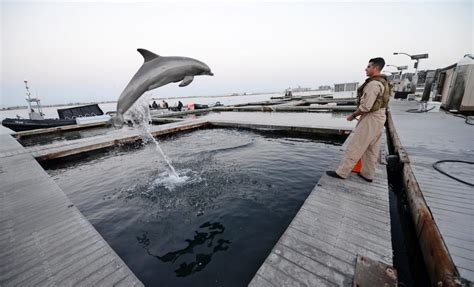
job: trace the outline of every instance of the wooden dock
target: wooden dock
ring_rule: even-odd
[[[36,159],[40,161],[55,159],[102,149],[128,143],[135,142],[143,138],[138,130],[134,129],[123,128],[121,129],[114,130],[106,134],[93,137],[67,141],[38,146],[33,146],[25,148],[23,152],[29,153]],[[153,126],[151,127],[150,131],[153,136],[157,136],[175,133],[181,131],[204,127],[210,124],[206,121],[200,120],[188,120],[184,121],[165,125]]]
[[[99,234],[29,153],[15,140],[11,136],[3,134],[0,138],[0,185],[0,286],[73,286],[139,286],[143,285]]]
[[[392,255],[391,232],[386,165],[380,164],[377,168],[374,183],[367,183],[353,173],[347,180],[334,179],[324,174],[291,223],[271,252],[250,283],[250,286],[352,286],[355,274],[357,257],[364,256],[388,265],[392,265]]]
[[[299,285],[318,286],[351,285],[356,275],[358,256],[363,256],[390,266],[392,262],[392,255],[387,178],[385,165],[380,164],[376,172],[376,180],[369,184],[353,174],[348,180],[339,180],[323,175],[319,182],[251,282],[250,286],[280,286]],[[10,167],[18,165],[17,158],[29,158],[24,164],[25,171],[29,165],[36,167],[61,195],[68,209],[62,214],[59,207],[46,209],[67,216],[70,209],[80,214],[65,196],[33,159],[45,160],[63,157],[139,140],[140,136],[136,130],[122,129],[112,131],[104,135],[39,146],[24,148],[10,138],[18,147],[14,149],[1,150],[2,165],[0,165],[0,177],[4,175],[3,162]],[[209,120],[204,118],[196,120],[189,120],[158,126],[152,126],[151,133],[155,136],[203,127],[224,127],[279,131],[287,131],[346,137],[352,129],[350,125],[343,128],[325,127],[315,122],[305,126],[288,124],[280,125],[269,122],[261,123],[252,123],[241,121]],[[25,233],[24,227],[37,222],[31,216],[44,214],[33,208],[19,225],[19,232]],[[39,260],[45,257],[57,261],[57,254],[50,248],[43,250],[33,250],[33,255],[41,251]],[[26,190],[31,188],[31,183],[20,178],[10,186],[9,194],[24,185]],[[6,198],[6,192],[2,194],[2,214],[7,206],[14,206]],[[0,277],[2,285],[16,285],[15,281],[10,277]],[[12,263],[2,264],[0,272],[5,270],[12,272]],[[28,201],[25,206],[33,206],[38,199],[25,197]],[[136,281],[126,282],[126,285],[141,284],[135,277],[125,277]],[[10,221],[1,221],[8,229],[17,224]],[[7,243],[12,245],[13,238],[18,238],[19,234],[11,234]],[[7,252],[1,255],[8,260],[14,255]],[[65,240],[53,240],[50,244],[63,244]],[[70,225],[53,222],[66,230]],[[95,266],[98,271],[91,274],[101,273],[105,267]],[[76,280],[65,275],[61,280]],[[35,277],[21,277],[26,282]],[[47,239],[54,239],[46,234],[40,234]],[[85,276],[87,284],[94,281]],[[125,266],[119,270],[130,271]],[[89,271],[95,267],[91,263]],[[61,218],[66,222],[73,220]],[[46,268],[52,268],[46,262]],[[67,238],[74,236],[68,233]],[[45,204],[51,202],[45,199]],[[80,219],[86,221],[81,215]]]
[[[401,143],[409,158],[409,164],[419,187],[450,255],[461,277],[474,283],[474,229],[473,225],[474,219],[474,187],[459,182],[438,172],[433,168],[433,164],[440,160],[461,160],[474,162],[474,127],[464,123],[464,119],[448,114],[444,111],[423,113],[410,113],[405,110],[418,108],[419,104],[415,102],[403,101],[394,101],[390,103],[393,121]],[[446,164],[439,166],[446,171],[474,184],[474,170],[473,165],[459,164]],[[437,266],[440,262],[433,262]]]
[[[52,133],[61,133],[61,132],[77,130],[94,128],[107,126],[109,123],[109,121],[105,121],[101,122],[76,125],[70,125],[48,128],[30,130],[26,131],[16,132],[15,135],[16,138],[20,138],[45,134]]]

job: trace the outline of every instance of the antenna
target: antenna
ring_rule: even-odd
[[[24,80],[26,92],[27,100],[29,108],[29,112],[31,112],[32,108],[31,107],[31,99],[30,94],[31,96],[30,90],[29,92],[28,81],[26,80]]]

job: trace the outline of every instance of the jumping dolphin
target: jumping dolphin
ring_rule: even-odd
[[[123,114],[147,91],[163,86],[167,84],[182,81],[178,86],[183,87],[189,85],[193,80],[195,75],[208,75],[213,76],[213,74],[208,66],[202,62],[191,58],[181,57],[163,57],[144,49],[136,49],[144,58],[144,62],[125,88],[118,99],[117,106],[117,114],[113,120],[115,126],[123,126]]]

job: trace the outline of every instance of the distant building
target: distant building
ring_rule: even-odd
[[[331,90],[332,88],[331,86],[327,85],[322,85],[317,88],[318,91],[327,90]]]
[[[348,83],[343,83],[335,84],[334,87],[334,92],[333,96],[336,98],[356,97],[357,95],[357,90],[359,83],[357,82],[352,82]]]
[[[302,92],[311,91],[311,88],[306,88],[299,86],[296,88],[288,88],[288,90],[291,90],[293,92]]]
[[[359,82],[352,82],[350,83],[345,83],[335,84],[334,87],[334,92],[347,92],[356,91],[358,87]]]

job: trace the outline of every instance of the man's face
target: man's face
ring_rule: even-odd
[[[377,66],[374,66],[373,63],[369,62],[367,68],[365,69],[366,73],[367,76],[370,77],[374,75],[378,72],[378,70]]]

